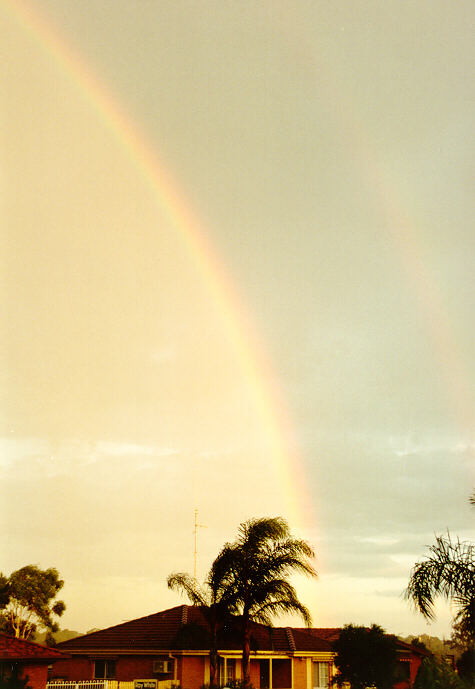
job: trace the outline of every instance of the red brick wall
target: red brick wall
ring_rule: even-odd
[[[419,656],[411,656],[409,663],[410,667],[410,679],[409,683],[406,681],[399,682],[394,685],[394,689],[408,689],[413,686],[416,676],[422,661]]]
[[[45,689],[47,678],[48,668],[47,664],[44,663],[39,665],[29,665],[27,664],[23,665],[19,676],[24,677],[28,676],[28,686],[32,689]]]
[[[174,679],[173,660],[171,660],[171,672],[167,673],[157,673],[153,672],[153,662],[159,659],[170,660],[169,655],[158,655],[152,657],[148,656],[131,656],[120,657],[116,662],[116,679],[122,681],[130,681],[136,679],[149,679],[153,678],[159,680]]]
[[[136,679],[160,678],[161,679],[170,678],[174,675],[159,676],[153,674],[153,659],[150,657],[121,657],[116,662],[116,679],[122,681],[130,681]]]
[[[185,689],[198,689],[204,684],[204,657],[199,657],[187,656],[182,658],[181,686]]]
[[[251,660],[250,663],[250,681],[252,685],[255,689],[260,689],[260,662]]]
[[[177,670],[176,671],[176,679],[180,682],[181,686],[183,686],[182,679],[182,673],[183,661],[182,657],[178,657],[175,661]]]
[[[410,670],[410,678],[411,686],[412,686],[415,680],[418,671],[422,661],[423,660],[419,657],[413,657],[412,659],[411,657]]]
[[[51,678],[62,678],[70,680],[88,680],[93,679],[94,671],[94,662],[85,657],[76,657],[74,656],[69,659],[57,661],[53,665]]]
[[[136,679],[149,679],[154,678],[160,680],[169,679],[173,679],[173,667],[171,673],[161,674],[153,673],[153,661],[161,657],[158,653],[156,656],[127,656],[119,657],[116,661],[116,674],[115,679],[122,681],[130,681]],[[73,657],[71,659],[59,661],[54,664],[52,674],[52,678],[63,678],[73,680],[85,680],[94,678],[94,661],[84,657]],[[204,684],[202,680],[198,686]],[[164,659],[169,656],[163,656]]]
[[[293,663],[293,689],[306,689],[307,685],[307,658],[294,658]]]

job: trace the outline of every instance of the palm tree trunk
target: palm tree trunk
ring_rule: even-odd
[[[218,659],[217,642],[217,628],[216,611],[214,606],[212,603],[210,611],[210,688],[217,685],[216,679]]]
[[[247,610],[243,614],[243,637],[242,660],[242,675],[243,683],[247,688],[250,684],[250,666],[249,662],[250,654],[250,627],[249,616]]]
[[[214,687],[217,686],[216,678],[217,670],[217,653],[213,648],[210,652],[210,687]]]

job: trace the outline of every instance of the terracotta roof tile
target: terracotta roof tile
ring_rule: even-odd
[[[73,651],[79,649],[87,650],[100,648],[105,649],[167,649],[171,647],[171,643],[182,623],[183,610],[182,605],[174,608],[130,621],[102,630],[68,640],[58,645],[61,649]]]
[[[331,642],[313,633],[317,630],[311,628],[293,628],[292,633],[297,652],[298,651],[308,651],[331,652],[332,649]]]
[[[193,606],[179,606],[66,641],[58,645],[63,650],[77,653],[98,650],[167,650],[179,648],[193,650],[204,650],[208,649],[207,624],[201,608]],[[330,650],[330,645],[324,640],[313,637],[307,630],[292,629],[290,638],[286,628],[271,627],[251,622],[251,651],[273,651],[285,653],[304,650],[309,651]],[[241,646],[241,624],[239,616],[230,620],[218,634],[218,647],[222,650],[239,650]]]
[[[315,637],[326,641],[331,643],[337,640],[340,634],[341,628],[299,628],[300,631],[307,631]]]
[[[60,651],[53,648],[47,647],[21,639],[10,637],[4,634],[0,633],[0,660],[34,660],[43,661],[56,660],[66,657]]]

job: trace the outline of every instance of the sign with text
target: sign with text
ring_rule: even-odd
[[[157,680],[153,679],[145,679],[141,680],[134,680],[134,689],[157,689]]]

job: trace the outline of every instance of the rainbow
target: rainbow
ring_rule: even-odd
[[[164,167],[151,144],[82,57],[66,42],[61,38],[51,24],[35,9],[22,0],[1,0],[10,16],[38,47],[54,59],[59,69],[78,86],[83,96],[112,134],[151,190],[165,217],[181,238],[188,256],[198,273],[219,315],[231,349],[247,382],[260,424],[268,440],[273,469],[278,475],[286,511],[293,527],[315,529],[313,506],[306,485],[303,464],[298,454],[289,416],[268,357],[250,316],[238,295],[227,271],[208,240],[199,219],[170,173]]]
[[[462,434],[472,433],[475,425],[470,369],[457,336],[457,328],[440,291],[437,278],[425,256],[424,246],[419,238],[421,226],[407,210],[411,203],[403,197],[403,182],[396,179],[378,151],[356,103],[349,100],[341,90],[334,87],[331,63],[326,63],[323,51],[319,53],[318,64],[314,64],[308,36],[302,33],[296,40],[289,41],[289,26],[295,27],[295,12],[291,5],[280,5],[277,12],[273,13],[274,27],[295,61],[306,66],[313,65],[322,99],[331,110],[335,123],[347,144],[349,153],[357,159],[362,176],[371,192],[378,201],[388,229],[386,231],[419,310],[421,320],[433,349],[430,353],[444,383],[449,412]]]
[[[268,356],[251,319],[220,259],[207,239],[206,231],[169,171],[165,169],[150,143],[82,57],[78,56],[70,45],[62,39],[46,19],[23,0],[0,0],[12,17],[40,48],[54,58],[59,68],[75,82],[90,105],[113,134],[131,162],[148,185],[170,224],[181,237],[184,246],[220,316],[228,340],[250,389],[258,417],[269,439],[274,466],[279,476],[289,517],[301,527],[315,528],[315,505],[309,495],[302,461],[299,457],[290,419]],[[349,104],[332,88],[331,79],[321,79],[318,84],[339,118],[338,124],[352,152],[360,161],[361,169],[380,204],[387,221],[388,233],[417,303],[430,340],[433,344],[433,355],[444,379],[449,406],[456,422],[463,431],[473,428],[473,410],[470,399],[469,377],[454,326],[429,266],[424,260],[415,222],[404,209],[407,205],[396,192],[398,186],[380,160],[362,122],[358,120],[354,104]],[[307,62],[305,42],[291,46],[301,61]],[[291,19],[290,15],[282,19],[282,35]]]

